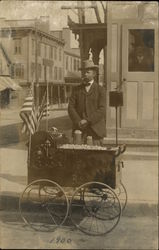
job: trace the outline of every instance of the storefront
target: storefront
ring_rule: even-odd
[[[16,81],[11,78],[8,76],[0,76],[0,107],[3,108],[7,108],[10,103],[11,92],[14,91],[20,90],[21,88]]]

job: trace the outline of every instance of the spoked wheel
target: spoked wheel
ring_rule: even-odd
[[[57,183],[46,179],[40,179],[35,181],[34,181],[27,186],[23,192],[20,198],[19,203],[19,208],[21,216],[25,223],[26,223],[34,229],[38,231],[51,231],[63,224],[67,217],[68,216],[69,206],[68,200],[64,191]]]
[[[118,187],[114,190],[116,194],[120,200],[121,205],[122,209],[122,213],[123,212],[127,204],[128,197],[126,189],[123,183],[121,181],[119,186],[120,187]]]
[[[97,182],[90,182],[84,184],[77,188],[72,197],[70,207],[70,213],[71,219],[74,225],[80,230],[85,233],[89,235],[103,235],[113,230],[119,222],[121,214],[121,207],[120,202],[118,197],[112,189],[107,185],[103,183]],[[81,193],[83,193],[83,197],[81,199]]]

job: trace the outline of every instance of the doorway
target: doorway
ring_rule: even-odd
[[[141,25],[133,24],[129,25],[125,24],[124,23],[122,31],[122,74],[124,106],[122,108],[122,117],[121,119],[122,127],[150,128],[156,127],[157,101],[158,98],[157,93],[158,76],[157,75],[158,68],[157,63],[157,42],[156,44],[157,38],[156,31],[154,27],[149,25]]]

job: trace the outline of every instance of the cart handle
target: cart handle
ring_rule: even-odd
[[[125,152],[126,148],[126,144],[123,144],[120,149],[120,152],[121,154]]]
[[[119,145],[117,152],[115,153],[115,157],[118,157],[120,155],[121,151],[121,149]]]

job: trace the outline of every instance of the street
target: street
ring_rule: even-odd
[[[158,250],[158,236],[157,209],[156,204],[157,202],[157,162],[149,161],[126,161],[123,171],[123,182],[126,186],[128,194],[128,204],[118,224],[112,232],[104,236],[89,236],[74,228],[70,221],[66,221],[65,225],[58,228],[53,232],[41,232],[35,231],[24,224],[20,215],[18,208],[18,202],[20,193],[23,191],[27,184],[27,152],[24,142],[20,142],[1,149],[1,190],[3,199],[1,199],[0,225],[1,241],[0,247],[3,249],[7,248],[32,249],[40,248],[41,249],[122,249],[130,249],[137,250],[141,249]],[[148,181],[150,184],[148,189],[147,187]]]
[[[7,112],[5,115],[5,112],[1,114],[0,125],[0,146],[7,146],[16,143],[18,144],[21,141],[25,141],[27,137],[21,133],[22,123],[22,122],[19,116],[19,112],[18,111],[10,117],[9,116],[11,113],[11,109],[9,113],[8,111],[8,118],[7,116]],[[48,123],[48,127],[50,128],[53,126],[58,128],[60,132],[62,131],[66,131],[71,129],[71,122],[67,115],[67,111],[52,111],[50,115]],[[42,120],[41,124],[39,129],[44,130],[46,129],[46,120]],[[14,118],[15,120],[15,121],[13,120]]]
[[[110,233],[104,236],[89,236],[83,233],[76,229],[71,225],[67,226],[63,226],[57,229],[53,232],[39,232],[35,231],[24,224],[21,219],[18,213],[16,212],[13,213],[1,212],[0,231],[1,229],[1,249],[7,248],[18,249],[82,249],[118,249],[122,250],[126,249],[141,250],[139,249],[147,250],[158,250],[158,232],[157,234],[158,227],[157,218],[154,216],[149,217],[145,216],[134,216],[128,217],[123,215],[121,218],[119,223],[115,229]]]

